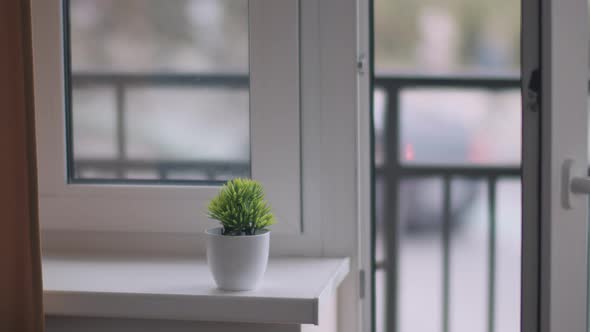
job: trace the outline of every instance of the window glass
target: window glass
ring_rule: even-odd
[[[519,178],[500,178],[497,184],[496,199],[497,203],[496,210],[497,217],[496,234],[496,269],[495,273],[496,289],[495,313],[496,317],[496,331],[520,332],[521,280],[521,260],[522,256],[521,247],[522,230],[521,225],[521,215],[522,211],[521,200],[521,194],[522,184]]]
[[[248,50],[248,0],[133,0],[119,1],[97,0],[70,0],[66,2],[68,10],[70,63],[69,77],[69,181],[150,182],[182,181],[216,182],[250,174],[250,142]]]
[[[521,131],[520,92],[516,89],[495,91],[487,89],[469,88],[450,88],[437,87],[433,88],[407,88],[400,91],[400,161],[405,164],[421,164],[444,165],[455,164],[498,165],[519,165],[521,152]]]
[[[456,178],[451,181],[451,211],[449,249],[449,330],[458,332],[479,331],[486,331],[489,315],[487,308],[489,301],[489,290],[488,285],[490,277],[489,255],[490,222],[488,216],[488,184],[484,180],[464,178]]]
[[[471,0],[375,0],[375,49],[376,71],[381,72],[400,72],[416,74],[421,73],[430,74],[486,73],[490,74],[509,73],[517,74],[519,66],[520,20],[520,2],[515,0],[499,0],[493,1]]]
[[[398,188],[399,202],[397,231],[399,244],[398,262],[398,269],[399,273],[397,282],[399,310],[398,331],[403,332],[421,331],[442,332],[443,316],[443,254],[441,250],[443,246],[443,180],[438,177],[429,177],[425,178],[410,178],[402,180]]]
[[[520,70],[520,0],[374,0],[373,18],[375,68],[373,98],[375,221],[375,315],[377,331],[518,331],[520,320],[520,268],[520,209],[521,119]]]

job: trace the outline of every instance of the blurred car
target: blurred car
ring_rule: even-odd
[[[388,98],[386,91],[376,88],[374,97],[375,167],[385,170],[388,159],[386,155],[387,144],[398,144],[399,154],[396,159],[400,167],[430,169],[432,175],[399,177],[399,203],[398,208],[399,226],[402,231],[413,233],[427,233],[440,230],[443,220],[443,179],[440,175],[442,171],[454,167],[474,167],[508,165],[518,165],[520,158],[520,100],[519,91],[515,89],[500,92],[493,92],[480,88],[409,87],[399,90],[398,103],[398,128],[391,129],[387,128],[386,107]],[[450,227],[456,227],[460,225],[462,215],[470,208],[477,196],[481,182],[475,181],[461,180],[459,171],[451,180]],[[400,175],[382,173],[376,180],[386,181],[387,177]],[[387,143],[388,137],[394,138]]]

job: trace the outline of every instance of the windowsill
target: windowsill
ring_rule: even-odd
[[[242,292],[225,292],[217,289],[204,260],[168,258],[135,258],[71,256],[50,254],[43,257],[44,306],[47,315],[165,319],[204,321],[293,324],[319,324],[319,305],[332,296],[349,271],[349,258],[271,258],[264,280],[257,290]]]

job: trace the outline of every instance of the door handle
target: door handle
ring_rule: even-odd
[[[574,177],[571,181],[571,191],[576,194],[590,194],[590,177]]]
[[[564,208],[571,209],[574,207],[574,195],[586,195],[590,194],[590,177],[584,175],[588,173],[587,170],[577,166],[573,159],[568,159],[563,163],[562,170],[562,185],[561,192],[562,204]]]

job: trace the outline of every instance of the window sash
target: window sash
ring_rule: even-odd
[[[65,98],[63,15],[61,0],[34,0],[33,5],[33,40],[35,52],[35,101],[36,105],[40,208],[42,229],[51,230],[112,231],[170,232],[194,233],[215,225],[205,217],[206,204],[219,190],[219,186],[127,185],[68,184],[67,177]],[[273,228],[274,232],[296,234],[301,233],[301,167],[300,124],[299,0],[249,0],[250,96],[251,166],[252,177],[264,185],[271,205],[279,221]]]

